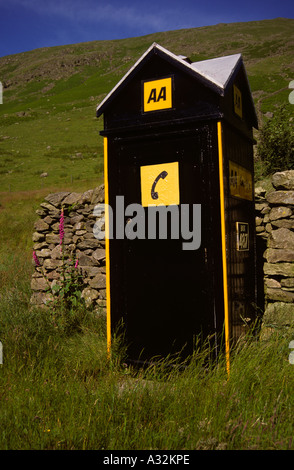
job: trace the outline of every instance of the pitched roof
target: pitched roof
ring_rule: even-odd
[[[241,53],[233,55],[211,59],[192,63],[191,66],[195,71],[212,82],[213,82],[219,87],[224,90],[229,83],[231,78],[242,60]]]
[[[224,96],[226,90],[233,80],[240,68],[243,67],[247,82],[250,96],[255,117],[257,123],[257,118],[248,80],[241,54],[236,54],[192,63],[184,56],[174,54],[158,44],[154,42],[147,50],[129,70],[97,107],[96,110],[97,118],[103,113],[106,106],[119,92],[122,88],[132,77],[136,73],[136,69],[144,63],[153,55],[157,55],[172,63],[177,67],[190,74],[220,95]]]

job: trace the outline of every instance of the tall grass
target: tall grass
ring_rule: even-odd
[[[137,370],[125,364],[118,345],[114,350],[112,360],[106,358],[105,317],[89,311],[84,317],[80,329],[70,335],[56,329],[50,318],[49,311],[29,309],[27,293],[15,291],[13,296],[1,293],[1,338],[4,348],[4,360],[0,372],[1,405],[0,412],[0,449],[125,449],[129,450],[146,449],[293,449],[294,371],[288,360],[288,345],[291,335],[285,337],[277,335],[265,341],[249,339],[238,346],[232,353],[230,378],[226,374],[225,362],[221,357],[217,364],[209,364],[209,352],[204,348],[199,348],[185,368],[167,359],[160,364],[151,366],[145,370]]]
[[[0,213],[1,232],[0,267],[0,339],[3,345],[3,363],[0,367],[0,449],[87,449],[126,450],[149,449],[161,450],[222,449],[293,449],[294,370],[288,359],[290,340],[294,338],[294,331],[273,335],[264,341],[248,336],[232,350],[230,376],[226,372],[225,358],[220,357],[217,363],[212,362],[209,348],[204,345],[196,348],[193,356],[184,368],[177,358],[168,358],[143,370],[133,368],[125,363],[124,350],[119,340],[115,340],[111,360],[107,358],[106,347],[105,318],[104,313],[78,309],[73,312],[78,319],[77,328],[69,330],[57,327],[49,310],[33,309],[30,304],[30,278],[32,270],[30,257],[31,215],[26,204],[19,204],[12,215],[10,202],[6,201]]]

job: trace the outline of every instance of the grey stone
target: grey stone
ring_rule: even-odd
[[[56,270],[52,270],[48,271],[47,270],[46,277],[48,280],[49,281],[56,280],[60,279],[60,273],[57,268]],[[59,269],[60,271],[60,268]]]
[[[43,248],[45,249],[38,250],[37,249],[36,254],[38,258],[46,258],[51,256],[51,250],[47,248],[48,249]]]
[[[288,190],[290,191],[284,191],[278,190],[280,191],[274,191],[267,194],[267,201],[271,204],[287,204],[285,205],[291,204],[289,205],[294,204],[294,191]]]
[[[263,225],[260,225],[256,227],[256,232],[259,233],[264,232],[265,228]]]
[[[265,251],[264,256],[269,264],[270,263],[289,262],[294,262],[294,250],[282,249],[277,249],[269,248]]]
[[[89,307],[93,302],[95,300],[99,297],[99,292],[95,290],[88,287],[87,287],[82,291],[81,296],[85,301],[87,307]]]
[[[270,221],[269,214],[265,214],[263,220],[264,224],[269,222]]]
[[[54,216],[58,216],[60,213],[59,209],[58,209],[53,205],[49,203],[45,202],[43,204],[42,202],[40,206],[47,211],[47,214],[49,211],[49,214]]]
[[[95,276],[101,272],[99,267],[95,266],[80,266],[79,268],[81,273],[85,276],[91,278],[95,277]]]
[[[49,226],[50,225],[52,224],[54,219],[48,215],[49,216],[47,216],[43,219],[45,223],[46,222]]]
[[[81,252],[81,253],[78,254],[79,264],[79,266],[94,266],[96,263],[95,259]]]
[[[63,199],[62,204],[65,205],[71,206],[72,205],[80,203],[81,195],[82,194],[73,192],[74,193],[71,193]]]
[[[280,207],[276,207],[272,208],[269,214],[269,218],[271,221],[279,219],[288,217],[292,215],[292,211],[289,207],[279,206]]]
[[[269,303],[266,308],[264,314],[263,318],[263,322],[278,326],[294,326],[294,303],[276,302],[274,303]]]
[[[89,232],[88,230],[84,236],[84,240],[88,240],[90,239],[94,240],[95,238],[95,237],[92,231],[90,230]]]
[[[279,248],[294,249],[294,232],[293,232],[288,229],[283,227],[276,230],[273,230],[268,240],[268,247],[275,248]]]
[[[55,234],[52,234],[50,233],[46,235],[46,242],[49,243],[58,244],[60,243],[60,239],[59,235]]]
[[[58,245],[54,247],[51,251],[51,258],[54,259],[61,259],[63,255],[62,250],[60,245]]]
[[[84,220],[84,216],[81,214],[72,213],[74,214],[71,216],[70,217],[70,223],[73,225],[77,224],[78,223],[79,223]]]
[[[264,263],[264,274],[270,276],[294,277],[294,264],[292,263]]]
[[[40,219],[34,223],[34,227],[36,231],[40,232],[47,231],[49,229],[49,225],[42,219]]]
[[[282,279],[281,282],[281,286],[290,288],[294,287],[294,278],[285,278],[287,279]]]
[[[40,241],[45,239],[45,234],[37,232],[34,232],[32,236],[32,241],[35,242],[40,242]]]
[[[39,243],[35,242],[34,245],[34,249],[35,251],[43,249],[48,248],[48,244],[44,241]]]
[[[276,288],[266,288],[266,295],[268,299],[277,301],[286,302],[294,302],[294,293],[286,291],[282,289]]]
[[[91,200],[91,204],[103,203],[104,201],[104,185],[98,186],[100,187],[95,188],[92,194]]]
[[[31,297],[30,302],[32,305],[45,306],[49,305],[54,299],[53,295],[51,293],[39,292],[36,291],[35,293],[34,291]]]
[[[99,274],[89,281],[90,288],[91,287],[97,289],[106,288],[106,276],[100,273]]]
[[[58,268],[56,267],[61,267],[63,263],[62,264],[62,260],[54,259],[45,259],[45,260],[43,265],[45,269],[47,269],[52,270]]]
[[[57,223],[52,224],[51,229],[51,231],[59,233],[60,222],[55,222]]]
[[[81,222],[78,222],[74,224],[73,229],[75,231],[84,230],[85,228],[85,223]]]
[[[80,203],[83,204],[87,203],[91,203],[92,198],[93,196],[94,190],[93,189],[83,192],[80,198]]]
[[[85,249],[94,249],[98,247],[98,240],[96,239],[87,239],[89,240],[85,240],[77,244],[77,247],[82,250]]]
[[[46,198],[45,196],[45,201],[46,201],[55,207],[61,207],[61,204],[66,197],[71,193],[68,192],[61,192],[57,193],[49,194]],[[45,206],[40,205],[43,207]]]
[[[266,287],[271,288],[279,288],[281,287],[281,283],[274,279],[268,278],[267,279],[266,277],[265,282]]]
[[[49,288],[50,287],[48,282],[44,277],[41,277],[37,278],[32,278],[31,281],[31,289],[35,291],[47,291]]]
[[[101,249],[98,249],[94,251],[92,256],[98,261],[100,262],[104,260],[105,258],[105,250],[100,248]]]
[[[277,189],[283,189],[290,190],[294,189],[294,170],[288,170],[286,171],[278,172],[273,175],[272,178],[272,182],[273,186]]]
[[[294,229],[294,219],[279,219],[271,222],[274,227],[281,228],[286,228],[291,230]]]
[[[92,249],[88,249],[83,251],[86,255],[91,256],[92,256],[93,250]]]
[[[269,205],[265,207],[261,210],[261,214],[264,215],[268,214],[270,211],[271,210]]]
[[[106,298],[106,289],[101,289],[99,290],[100,296],[100,298],[105,300]]]
[[[35,213],[41,217],[44,217],[45,216],[47,212],[45,210],[41,209],[38,209],[34,212],[37,212]]]
[[[254,193],[255,191],[255,197],[260,198],[264,198],[264,197],[266,193],[266,189],[265,189],[261,186],[257,186],[259,187],[255,187]]]
[[[269,209],[269,207],[268,203],[264,202],[262,203],[256,203],[255,205],[255,209],[260,212],[264,209]]]

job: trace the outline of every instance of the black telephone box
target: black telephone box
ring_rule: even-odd
[[[256,284],[255,229],[253,179],[253,127],[257,127],[257,119],[244,65],[240,54],[193,63],[183,56],[178,56],[154,43],[128,72],[97,108],[97,116],[104,114],[104,129],[101,133],[104,138],[106,221],[107,299],[107,317],[108,349],[114,331],[123,324],[129,359],[135,362],[145,361],[179,352],[185,357],[192,353],[196,338],[212,338],[217,352],[223,337],[228,360],[231,342],[242,334],[255,319],[257,297]]]

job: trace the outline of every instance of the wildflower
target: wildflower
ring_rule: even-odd
[[[64,212],[62,207],[61,213],[59,227],[60,244],[61,247],[64,237]]]
[[[74,265],[75,269],[77,269],[79,261],[80,260],[76,259],[75,266]]]
[[[36,266],[40,266],[40,263],[38,259],[37,255],[35,251],[33,251],[33,259],[35,263]]]

